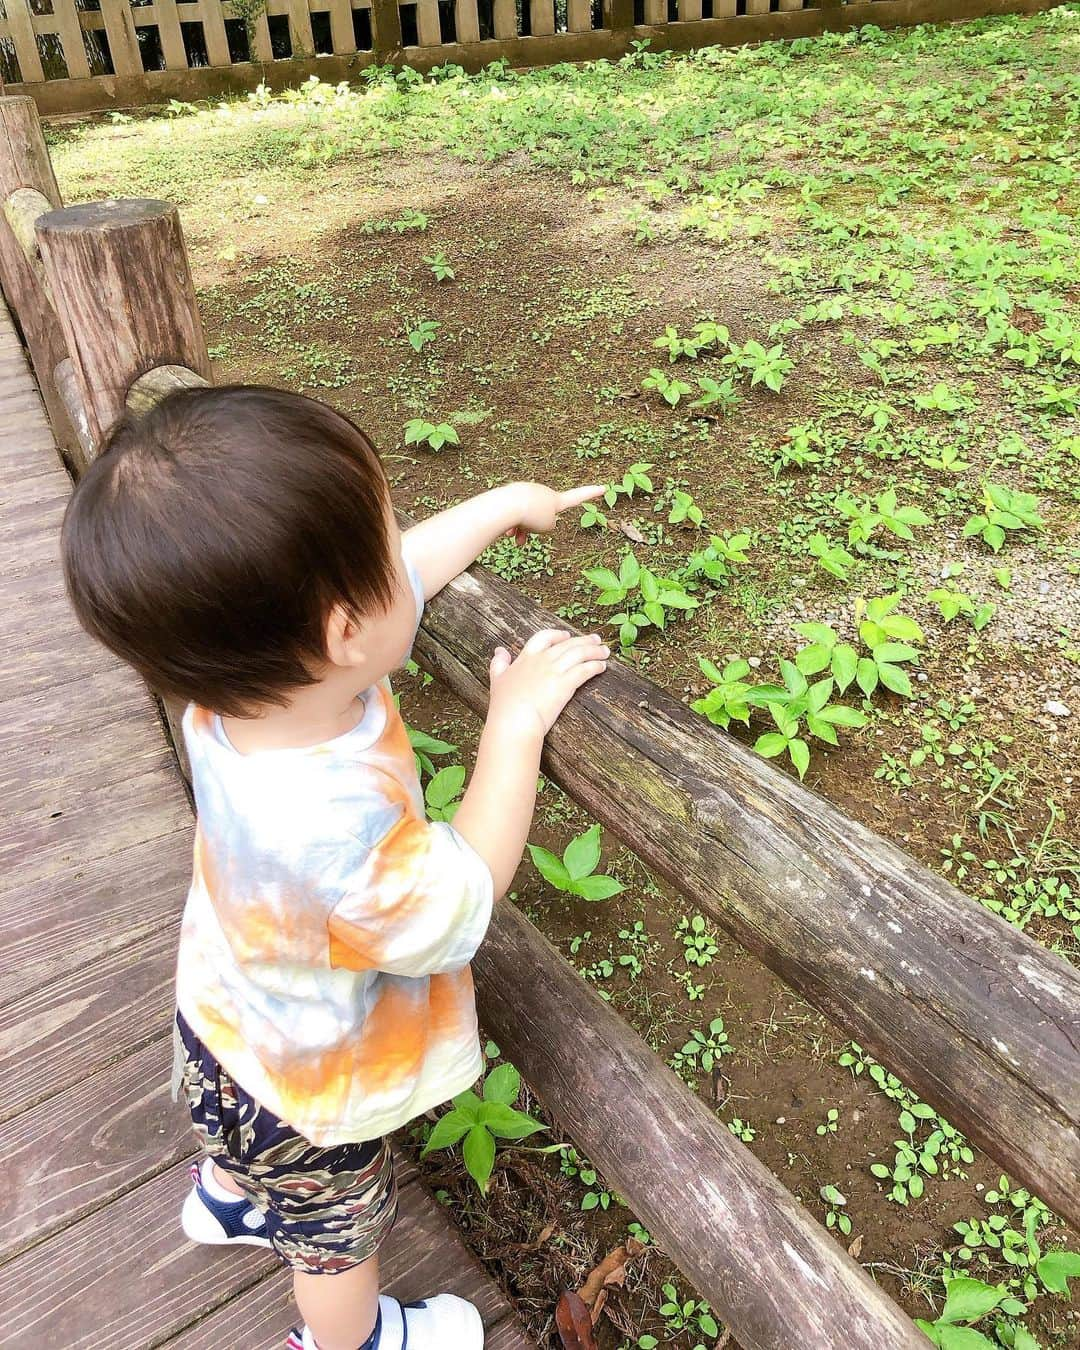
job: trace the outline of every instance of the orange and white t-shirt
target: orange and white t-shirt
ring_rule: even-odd
[[[386,681],[364,692],[362,720],[348,733],[315,747],[238,753],[230,743],[218,716],[191,705],[183,724],[198,813],[193,874],[181,931],[177,981],[178,1006],[185,1020],[235,1081],[300,1134],[321,1146],[371,1139],[387,1133],[472,1085],[483,1068],[469,963],[488,928],[494,887],[488,866],[449,824],[427,821],[412,749]]]

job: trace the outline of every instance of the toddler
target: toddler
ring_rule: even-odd
[[[445,1293],[406,1306],[379,1294],[378,1249],[393,1224],[397,1204],[388,1134],[474,1083],[483,1068],[469,963],[520,861],[532,815],[542,739],[576,689],[604,669],[609,653],[599,638],[546,630],[529,636],[516,660],[502,647],[490,659],[490,704],[473,774],[453,824],[428,822],[409,741],[386,677],[407,659],[424,603],[501,534],[552,530],[559,512],[601,495],[601,486],[559,493],[533,482],[498,487],[400,532],[377,452],[352,421],[316,401],[267,387],[224,386],[179,390],[143,416],[123,418],[73,494],[61,537],[68,590],[83,627],[139,671],[155,691],[187,702],[183,726],[198,814],[191,885],[182,921],[177,974],[177,1031],[182,1046],[183,1088],[203,1157],[182,1211],[183,1231],[197,1243],[267,1245],[290,1267],[303,1326],[289,1337],[291,1350],[474,1350],[484,1345],[480,1315],[470,1303]]]

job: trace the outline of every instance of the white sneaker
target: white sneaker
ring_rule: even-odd
[[[478,1311],[470,1302],[452,1295],[443,1294],[424,1300],[403,1304],[387,1296],[380,1296],[378,1320],[373,1336],[363,1349],[373,1350],[484,1350],[484,1328]],[[293,1330],[286,1343],[286,1350],[319,1350],[309,1329],[305,1326],[301,1332]]]
[[[210,1186],[219,1190],[213,1180],[211,1158],[205,1158],[201,1165],[192,1165],[190,1170],[193,1186],[183,1205],[181,1217],[183,1231],[189,1240],[208,1245],[245,1245],[270,1246],[265,1218],[250,1202],[240,1196],[225,1200],[211,1191]]]

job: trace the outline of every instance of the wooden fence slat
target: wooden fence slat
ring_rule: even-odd
[[[175,0],[155,0],[152,7],[158,29],[166,70],[181,70],[189,68]]]
[[[314,55],[314,40],[311,21],[311,13],[308,0],[288,0],[288,15],[290,42],[293,58],[309,57]]]
[[[329,12],[333,53],[342,55],[352,53],[357,50],[353,20],[352,6],[350,0],[329,0]],[[207,0],[208,4],[214,0]]]
[[[555,31],[554,5],[553,0],[529,0],[530,6],[530,22],[532,35],[537,37],[554,35]]]
[[[568,0],[568,32],[585,32],[592,30],[592,7],[591,0]]]
[[[257,15],[248,27],[249,39],[252,50],[251,54],[254,61],[263,64],[267,64],[274,61],[267,14],[264,12]]]
[[[115,73],[119,77],[137,76],[144,72],[129,0],[100,0],[108,44]]]
[[[231,59],[221,2],[217,0],[199,0],[198,13],[202,26],[209,64],[214,67],[228,67],[231,63]]]
[[[479,22],[477,0],[456,0],[455,9],[455,25],[458,43],[466,44],[479,41]],[[554,0],[540,0],[550,6]]]
[[[702,0],[678,0],[678,21],[696,21],[702,18]]]
[[[515,0],[494,0],[493,9],[493,25],[495,38],[500,40],[516,38],[518,34],[517,14]]]
[[[60,40],[69,77],[73,79],[87,78],[90,74],[82,28],[74,0],[53,0],[53,11],[56,21],[56,30]]]
[[[1080,972],[903,852],[621,663],[614,660],[606,673],[577,693],[545,741],[544,771],[660,874],[1000,1164],[1070,1223],[1080,1219]],[[558,626],[560,621],[479,567],[454,581],[429,604],[415,644],[415,658],[476,710],[487,706],[489,654],[500,645],[516,650],[521,634]]]
[[[660,25],[666,23],[668,9],[667,0],[644,0],[644,19],[646,24],[653,25]],[[735,0],[731,0],[731,12],[735,14]]]
[[[28,0],[5,0],[5,8],[8,21],[10,38],[14,46],[22,82],[27,83],[44,81],[44,73],[37,44],[35,27]]]
[[[418,45],[422,47],[437,46],[442,43],[442,36],[438,0],[418,0],[416,7]],[[501,0],[495,0],[496,7]]]

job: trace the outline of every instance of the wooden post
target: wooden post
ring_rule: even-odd
[[[79,458],[78,443],[54,384],[54,371],[67,352],[61,325],[40,283],[36,246],[30,250],[16,235],[6,209],[14,197],[16,207],[26,200],[28,190],[42,195],[47,206],[59,207],[61,199],[34,101],[30,96],[0,96],[0,207],[6,208],[0,212],[0,281],[9,306],[21,330],[58,445]],[[26,217],[17,211],[13,213],[16,222]]]
[[[52,212],[37,221],[37,235],[71,357],[74,379],[85,408],[88,433],[96,452],[123,410],[129,388],[139,376],[157,365],[184,365],[208,380],[210,365],[187,260],[177,208],[161,201],[132,200],[99,202]]]
[[[508,900],[497,903],[488,933],[473,963],[482,1023],[553,1115],[632,1208],[664,1250],[729,1325],[743,1350],[926,1350],[927,1340],[827,1231],[671,1071]]]
[[[373,56],[379,64],[400,64],[403,59],[403,51],[401,21],[398,0],[371,0],[371,20]]]
[[[618,661],[576,695],[546,740],[543,770],[704,912],[852,1037],[1069,1222],[1080,1221],[1080,972],[721,731]],[[516,650],[537,629],[567,626],[480,567],[472,569],[432,599],[414,649],[417,660],[478,712],[487,707],[489,655],[498,644]]]

